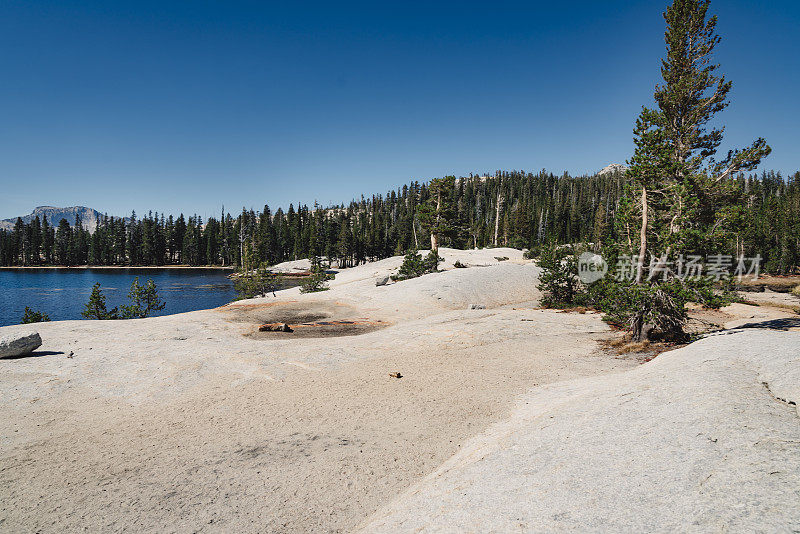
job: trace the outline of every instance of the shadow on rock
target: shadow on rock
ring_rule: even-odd
[[[14,360],[47,356],[62,355],[66,353],[59,351],[35,351],[30,353],[22,355],[8,356],[0,358],[0,361],[7,360]]]
[[[753,328],[779,330],[786,331],[795,328],[800,328],[800,318],[783,318],[779,319],[776,319],[753,323],[747,323],[736,328],[738,329]]]

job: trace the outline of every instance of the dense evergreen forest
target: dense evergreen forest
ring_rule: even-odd
[[[420,221],[420,208],[430,201],[429,183],[413,182],[397,190],[329,208],[303,205],[272,211],[266,205],[262,211],[244,210],[236,216],[223,211],[220,218],[176,217],[150,213],[143,217],[104,217],[97,221],[97,230],[91,233],[78,224],[72,228],[65,220],[56,228],[37,218],[27,225],[20,219],[13,230],[0,232],[0,264],[7,266],[62,265],[205,265],[238,266],[245,256],[270,264],[311,256],[326,256],[342,267],[403,253],[412,248],[427,248],[430,242]],[[623,196],[626,176],[624,172],[575,177],[544,172],[498,172],[492,177],[474,175],[456,180],[452,195],[456,231],[443,238],[442,245],[460,248],[499,246],[536,248],[549,243],[631,241],[630,229],[615,227],[613,222]],[[721,246],[733,255],[762,256],[765,270],[775,273],[790,273],[800,267],[800,171],[787,179],[773,172],[729,178],[738,191],[719,236]]]

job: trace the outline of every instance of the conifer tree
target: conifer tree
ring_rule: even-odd
[[[146,318],[155,312],[163,310],[166,304],[158,296],[156,284],[152,279],[149,279],[144,286],[140,285],[138,277],[133,279],[128,296],[130,304],[122,306],[122,317],[126,319],[141,318]]]
[[[745,149],[731,151],[720,162],[713,159],[723,138],[723,129],[708,126],[711,120],[729,104],[728,95],[733,84],[717,73],[719,66],[713,62],[714,49],[721,39],[715,32],[717,16],[708,16],[709,0],[676,0],[665,10],[667,54],[660,64],[663,83],[657,86],[654,96],[656,108],[643,108],[634,129],[636,149],[627,175],[633,184],[632,191],[639,199],[639,265],[645,262],[648,255],[709,252],[715,245],[715,232],[720,221],[719,199],[732,191],[732,177],[740,172],[754,169],[771,150],[762,137]],[[637,281],[642,282],[642,268],[637,272]]]
[[[104,320],[111,319],[118,319],[117,307],[107,311],[106,300],[107,299],[100,288],[100,283],[98,282],[93,285],[89,300],[85,305],[84,311],[81,313],[85,318],[90,319]]]
[[[645,321],[660,322],[668,335],[682,335],[681,323],[685,318],[684,301],[690,297],[685,283],[646,273],[648,257],[657,259],[650,265],[663,266],[670,256],[710,253],[720,244],[715,233],[723,221],[719,199],[733,190],[731,176],[743,170],[752,170],[771,150],[760,137],[747,149],[731,151],[720,163],[712,160],[723,138],[722,129],[707,126],[715,115],[727,107],[731,82],[717,74],[719,66],[713,63],[713,51],[721,39],[715,32],[717,17],[708,15],[709,0],[674,0],[663,15],[667,26],[665,37],[667,52],[661,67],[663,82],[655,88],[655,109],[643,108],[634,129],[636,149],[627,175],[631,182],[629,192],[637,196],[639,225],[636,284],[645,284],[649,288],[627,293],[635,297],[625,305],[632,308],[631,325],[634,336],[640,339]],[[695,301],[713,294],[696,291],[690,294]]]
[[[429,197],[426,203],[420,206],[420,221],[426,230],[430,234],[431,252],[438,255],[439,243],[443,237],[454,237],[458,232],[457,219],[453,198],[455,185],[455,176],[444,176],[446,177],[432,179],[428,186]]]

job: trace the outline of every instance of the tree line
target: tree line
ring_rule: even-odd
[[[72,227],[63,218],[56,227],[37,217],[28,224],[18,218],[13,229],[0,231],[0,266],[148,265],[239,266],[248,255],[267,265],[306,257],[323,256],[343,267],[429,247],[432,233],[445,246],[460,248],[499,246],[537,249],[549,243],[577,243],[636,242],[638,229],[616,224],[621,210],[628,209],[626,193],[631,177],[623,172],[579,176],[557,175],[543,170],[537,173],[501,170],[490,176],[473,174],[462,178],[436,179],[426,183],[416,181],[388,193],[329,207],[301,205],[273,211],[266,205],[261,211],[245,210],[235,216],[222,210],[219,218],[148,213],[142,217],[100,217],[92,233],[78,220]],[[789,273],[800,267],[800,171],[785,179],[780,173],[766,171],[759,174],[740,174],[724,178],[729,190],[717,212],[724,213],[725,223],[714,237],[717,248],[735,255],[762,256],[764,269],[776,273]]]

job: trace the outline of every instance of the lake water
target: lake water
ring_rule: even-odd
[[[108,309],[128,303],[127,296],[132,281],[137,275],[142,286],[148,279],[153,279],[157,286],[159,295],[167,307],[156,315],[172,314],[217,307],[230,302],[235,298],[233,283],[227,276],[232,271],[217,269],[194,269],[190,268],[168,269],[82,269],[26,269],[0,270],[0,326],[20,323],[26,305],[49,315],[51,320],[83,319],[81,315],[94,283],[99,282],[106,297]]]

